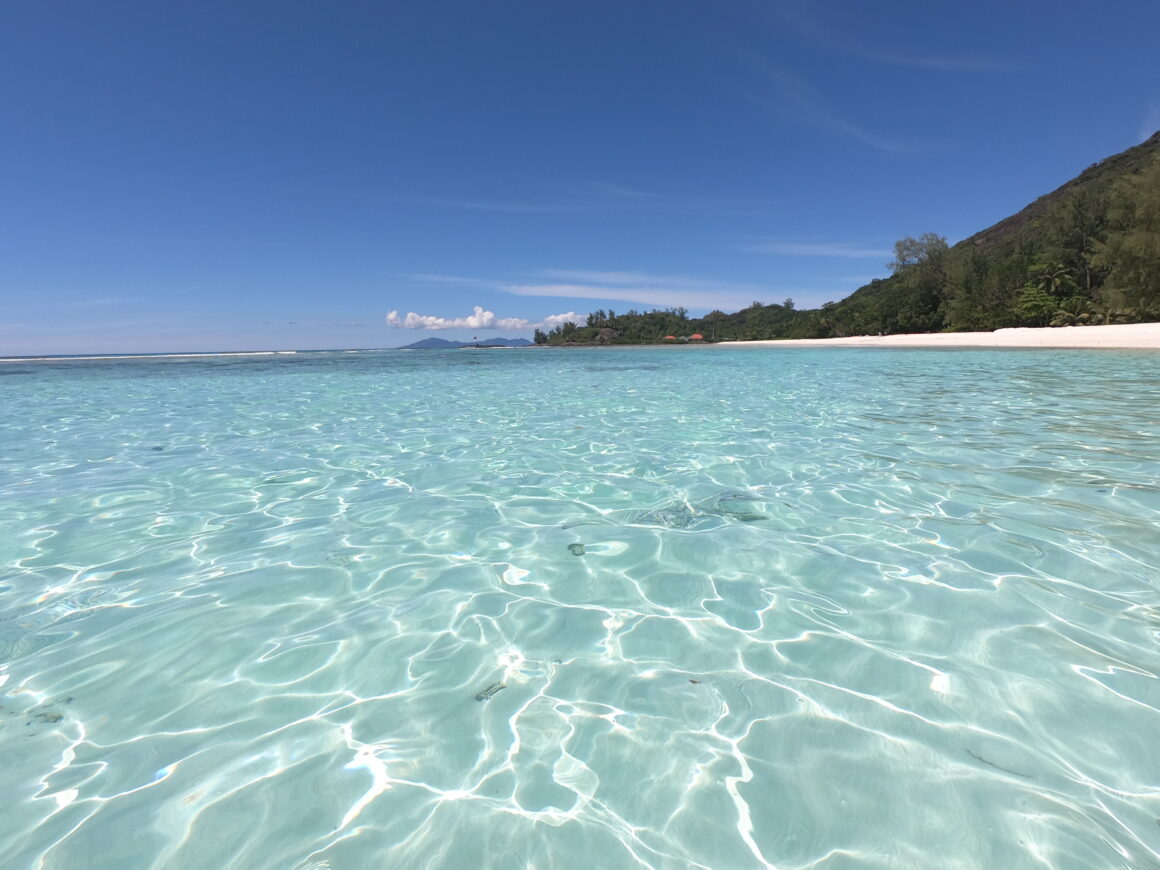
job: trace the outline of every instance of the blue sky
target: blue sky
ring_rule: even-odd
[[[424,337],[519,336],[561,314],[681,305],[696,313],[793,298],[800,309],[842,298],[886,269],[896,239],[933,231],[954,242],[1011,213],[1104,157],[1137,143],[1160,127],[1160,2],[1136,0],[1100,5],[1072,0],[1009,2],[702,0],[371,2],[62,2],[6,3],[0,25],[0,355],[399,346]]]

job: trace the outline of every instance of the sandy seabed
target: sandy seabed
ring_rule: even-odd
[[[827,347],[831,346],[944,348],[990,348],[1139,349],[1160,350],[1160,323],[1044,328],[1009,328],[988,332],[912,334],[795,340],[775,340],[720,343],[740,346],[804,346]]]

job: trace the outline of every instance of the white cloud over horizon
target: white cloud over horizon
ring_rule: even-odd
[[[447,318],[434,315],[421,315],[412,311],[401,317],[396,309],[391,311],[386,315],[386,322],[390,327],[399,328],[435,330],[454,329],[509,329],[524,330],[540,328],[552,329],[567,322],[584,323],[587,316],[572,312],[549,315],[538,322],[522,318],[499,318],[495,313],[477,305],[473,309],[473,313],[465,317]]]

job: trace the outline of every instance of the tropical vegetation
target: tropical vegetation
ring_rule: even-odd
[[[1037,327],[1160,321],[1160,136],[1159,132],[1144,143],[1101,162],[1014,215],[950,247],[942,236],[930,233],[897,241],[891,276],[870,282],[844,299],[812,310],[798,310],[790,298],[775,304],[756,303],[736,313],[714,312],[692,319],[684,308],[619,313],[597,309],[581,324],[567,323],[548,332],[536,331],[536,344],[666,342],[700,333],[707,341],[787,338],[820,338],[852,335],[991,330],[1017,326]]]

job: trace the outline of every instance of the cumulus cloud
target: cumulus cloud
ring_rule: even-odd
[[[550,315],[539,321],[533,321],[522,318],[501,318],[480,306],[474,306],[473,313],[465,317],[455,318],[448,318],[431,315],[421,315],[411,311],[401,317],[397,310],[390,311],[385,318],[390,327],[435,330],[452,329],[493,329],[524,330],[538,328],[553,328],[567,322],[571,322],[579,324],[585,322],[585,316],[572,312]]]
[[[532,324],[531,326],[537,328],[555,328],[569,322],[580,324],[585,323],[586,317],[574,312],[568,312],[560,314],[550,315],[546,317],[538,324]]]

